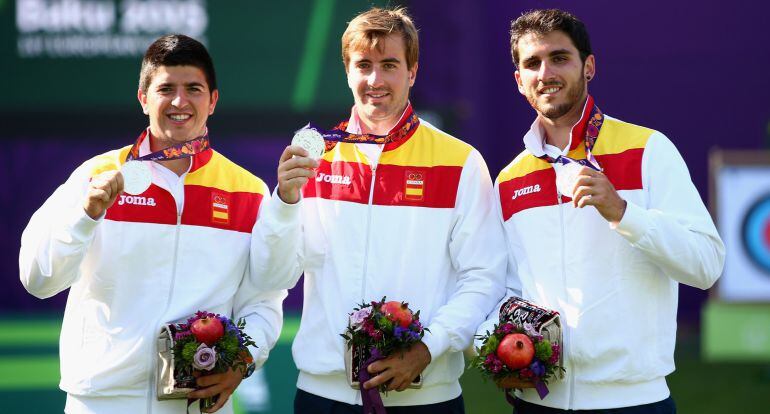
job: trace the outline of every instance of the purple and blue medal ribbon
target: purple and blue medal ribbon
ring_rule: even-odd
[[[139,150],[141,143],[146,136],[149,140],[149,129],[143,132],[132,147],[127,155],[126,162],[134,160],[137,161],[160,161],[180,159],[189,157],[207,150],[211,147],[208,132],[208,130],[202,135],[194,139],[179,143],[163,149],[140,157]]]
[[[597,106],[593,104],[583,140],[585,145],[586,159],[575,159],[562,155],[555,158],[545,154],[538,157],[550,163],[556,163],[564,165],[575,163],[585,166],[600,172],[603,171],[598,161],[592,153],[592,150],[595,146],[604,118],[603,114]]]

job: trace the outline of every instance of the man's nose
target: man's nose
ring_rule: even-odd
[[[547,81],[553,79],[555,75],[552,67],[548,62],[543,61],[540,66],[538,74],[538,80],[542,82],[543,81]]]
[[[372,88],[376,88],[384,86],[384,82],[383,73],[378,69],[376,68],[371,71],[367,80],[368,86]]]
[[[174,98],[171,103],[174,107],[181,108],[185,106],[187,104],[188,100],[185,92],[183,91],[179,91],[181,92],[177,92],[176,96]]]

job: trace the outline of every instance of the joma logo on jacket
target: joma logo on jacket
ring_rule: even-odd
[[[539,184],[534,184],[536,185],[532,185],[524,187],[520,189],[515,190],[513,196],[512,194],[512,199],[515,199],[520,196],[529,194],[537,192],[540,192],[541,188]]]

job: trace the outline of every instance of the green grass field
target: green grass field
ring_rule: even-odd
[[[12,321],[4,317],[0,322],[0,399],[2,406],[0,412],[37,414],[62,412],[65,396],[57,387],[59,378],[58,363],[58,338],[60,323],[56,318],[38,318]],[[680,413],[708,414],[713,413],[770,414],[770,365],[758,363],[705,363],[700,358],[698,337],[681,333],[676,356],[677,371],[667,378]],[[270,393],[271,413],[291,413],[296,379],[296,369],[291,359],[290,344],[299,324],[296,316],[287,318],[281,338],[264,368]],[[476,372],[468,370],[462,379],[467,414],[511,413],[501,393],[490,383],[485,383]],[[236,409],[240,414],[245,412],[236,399]]]

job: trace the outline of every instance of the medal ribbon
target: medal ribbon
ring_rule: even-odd
[[[597,171],[602,171],[602,168],[591,151],[594,147],[604,120],[604,116],[597,106],[593,104],[586,128],[584,139],[586,158],[578,160],[562,155],[554,158],[547,154],[537,157],[551,163],[558,163],[564,165],[571,163],[576,163],[593,169]]]
[[[125,161],[160,161],[187,158],[207,150],[211,147],[207,128],[202,136],[180,143],[171,146],[161,150],[153,152],[139,158],[139,151],[140,145],[144,138],[149,135],[149,127],[139,137],[130,150]]]
[[[411,132],[419,126],[420,122],[418,117],[413,111],[404,124],[386,135],[361,134],[357,134],[346,132],[348,125],[348,121],[343,121],[331,130],[324,130],[311,123],[304,128],[313,129],[321,134],[325,141],[325,150],[328,151],[334,148],[338,142],[376,144],[386,144],[395,142],[399,142],[409,137]]]

